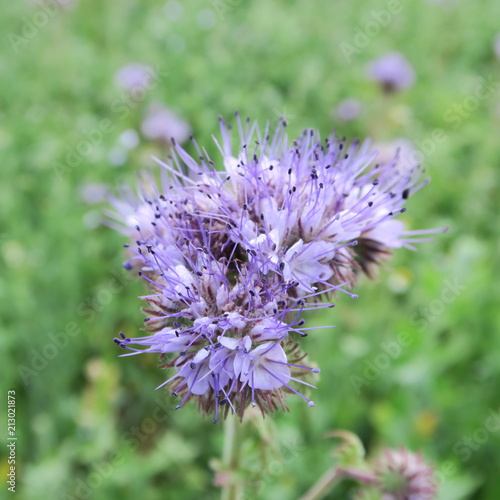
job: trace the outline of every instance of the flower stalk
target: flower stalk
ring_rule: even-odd
[[[226,476],[221,491],[221,500],[236,500],[242,498],[243,490],[243,482],[239,480],[238,476],[240,457],[240,453],[244,429],[245,425],[238,421],[238,417],[234,415],[228,415],[224,425],[224,438],[223,461],[222,468]]]

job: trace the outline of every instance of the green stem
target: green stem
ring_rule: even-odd
[[[323,498],[326,494],[335,484],[341,480],[342,476],[340,471],[336,466],[326,472],[299,500],[317,500]]]
[[[243,423],[239,421],[238,417],[229,413],[225,422],[223,461],[223,469],[228,475],[222,489],[221,500],[236,500],[242,497],[243,489],[242,485],[237,476],[239,465],[239,454],[242,434],[241,430]]]
[[[318,500],[325,497],[324,496],[329,492],[332,487],[345,478],[350,478],[365,484],[376,484],[376,478],[369,472],[351,468],[346,468],[346,469],[335,466],[324,474],[299,500]]]

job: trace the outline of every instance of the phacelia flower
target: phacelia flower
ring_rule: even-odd
[[[354,98],[347,98],[340,102],[334,111],[334,117],[342,121],[346,122],[354,120],[358,118],[361,114],[363,110],[363,106],[361,102]]]
[[[172,111],[159,103],[153,103],[148,109],[144,118],[141,124],[141,129],[144,135],[149,139],[165,143],[170,143],[172,139],[176,142],[183,143],[189,138],[191,131],[189,124],[184,120],[178,116]]]
[[[411,87],[415,80],[415,71],[404,55],[398,52],[390,52],[369,64],[367,69],[369,78],[377,82],[381,85],[385,93],[390,93],[407,89]]]
[[[147,65],[139,63],[129,63],[118,70],[114,77],[115,83],[120,87],[128,92],[141,91],[149,86],[156,78],[156,73],[153,68]]]
[[[435,498],[436,492],[436,486],[433,468],[426,463],[420,454],[411,452],[402,447],[396,450],[385,450],[376,463],[374,472],[378,480],[378,487],[383,494],[383,500],[431,500]]]
[[[349,289],[360,271],[372,274],[372,268],[390,253],[391,248],[412,247],[414,242],[428,240],[427,234],[442,230],[406,231],[402,222],[394,218],[403,212],[406,200],[427,183],[419,180],[419,167],[399,171],[397,155],[385,165],[374,164],[375,154],[369,152],[369,143],[361,144],[331,137],[321,141],[316,131],[307,130],[293,142],[288,141],[285,122],[281,121],[273,134],[269,134],[269,123],[263,131],[248,120],[243,123],[237,118],[238,142],[224,120],[220,121],[222,141],[215,140],[222,159],[213,162],[193,139],[194,157],[172,140],[173,148],[167,162],[158,161],[163,170],[160,185],[146,177],[137,197],[128,191],[114,201],[116,225],[130,240],[126,268],[137,272],[149,284],[150,292],[142,298],[146,301],[145,336],[131,339],[122,334],[114,341],[132,354],[157,353],[172,376],[162,383],[181,399],[177,409],[195,397],[203,413],[213,413],[215,421],[229,411],[242,415],[249,404],[258,405],[263,413],[285,408],[284,393],[295,393],[313,406],[305,390],[312,386],[306,376],[320,371],[308,362],[301,348],[301,339],[309,333],[301,316],[304,311],[333,306],[332,299],[338,291],[356,297]]]

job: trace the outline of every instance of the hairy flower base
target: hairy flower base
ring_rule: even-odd
[[[248,403],[258,405],[264,413],[285,407],[283,392],[295,392],[312,406],[312,402],[291,384],[311,385],[301,379],[305,374],[319,370],[302,365],[303,355],[295,341],[308,334],[301,313],[335,305],[321,301],[325,296],[330,301],[338,291],[358,298],[348,290],[360,271],[373,276],[375,266],[388,256],[390,248],[414,248],[411,243],[428,240],[427,234],[443,230],[405,231],[403,223],[393,219],[405,211],[405,201],[427,182],[419,180],[419,168],[399,169],[397,156],[387,164],[372,164],[375,155],[369,152],[369,145],[349,144],[334,137],[321,141],[314,131],[306,130],[296,141],[288,142],[285,122],[281,122],[271,138],[268,125],[262,134],[255,124],[237,119],[240,145],[234,155],[230,127],[221,120],[222,144],[217,143],[223,159],[218,167],[193,140],[196,159],[175,143],[168,165],[159,161],[164,170],[161,185],[147,178],[138,198],[127,192],[121,200],[114,200],[120,229],[129,237],[127,269],[136,270],[149,284],[152,294],[142,297],[148,302],[146,324],[147,337],[114,339],[117,344],[132,351],[129,355],[145,352],[160,354],[176,373],[164,383],[181,397],[179,406],[196,396],[203,412],[224,415],[230,410],[242,416]]]

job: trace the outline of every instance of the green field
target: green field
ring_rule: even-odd
[[[134,184],[140,170],[158,171],[150,155],[165,158],[166,149],[140,134],[141,120],[152,102],[161,102],[188,122],[197,140],[218,160],[211,136],[218,133],[218,114],[231,121],[235,109],[264,125],[285,114],[292,137],[307,127],[384,144],[407,138],[419,151],[432,182],[409,201],[403,218],[411,229],[450,226],[450,230],[413,252],[400,248],[375,282],[363,277],[357,285],[358,301],[340,295],[335,309],[307,317],[308,326],[334,324],[337,328],[311,333],[301,344],[322,370],[312,409],[297,397],[288,397],[291,412],[270,417],[271,444],[250,425],[243,447],[243,472],[255,485],[245,498],[298,499],[332,464],[332,440],[323,438],[333,428],[357,432],[370,454],[383,446],[419,449],[440,473],[440,500],[498,500],[500,496],[500,313],[499,205],[500,163],[500,65],[492,46],[499,28],[500,3],[449,0],[318,2],[247,0],[159,2],[76,0],[66,7],[19,0],[1,6],[0,111],[0,305],[2,414],[6,415],[8,389],[16,391],[17,499],[218,499],[213,470],[223,447],[223,427],[201,417],[193,403],[175,413],[173,398],[155,387],[165,380],[154,355],[124,358],[111,339],[120,331],[138,337],[144,316],[140,309],[144,285],[122,270],[124,237],[100,223],[108,202],[89,203],[88,193],[95,184],[114,192],[125,183]],[[394,49],[402,52],[416,70],[416,84],[402,92],[387,96],[365,75],[367,63]],[[145,93],[133,98],[115,84],[114,73],[130,61],[154,66],[158,77]],[[342,122],[334,110],[345,98],[355,98],[363,105],[359,118]],[[388,342],[397,342],[403,333],[411,340],[383,367],[376,365]],[[139,131],[138,147],[125,151],[119,139],[126,130]],[[327,495],[327,499],[350,499],[348,482]],[[8,449],[3,440],[1,475],[6,478]],[[382,22],[375,19],[392,4],[400,6]],[[6,418],[0,419],[2,440],[7,434]],[[346,58],[345,43],[357,49]],[[83,149],[69,165],[68,154]]]

